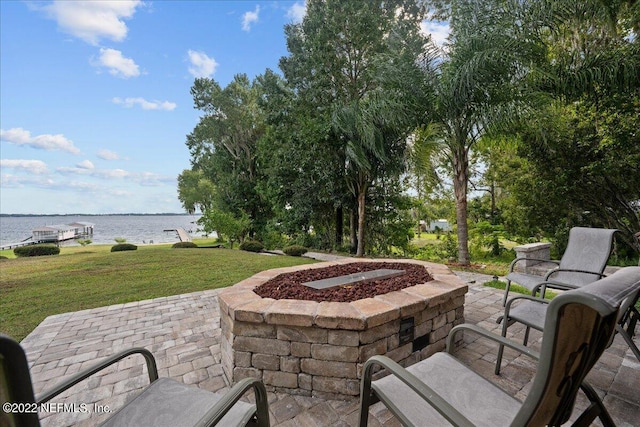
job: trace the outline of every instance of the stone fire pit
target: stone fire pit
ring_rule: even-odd
[[[344,259],[337,261],[269,270],[257,274],[233,286],[220,291],[219,297],[222,333],[221,349],[223,370],[229,381],[233,383],[247,377],[261,378],[268,389],[303,395],[335,399],[352,399],[358,396],[362,364],[372,355],[386,355],[406,367],[444,349],[446,337],[452,327],[463,322],[464,296],[468,287],[444,265],[412,260],[393,260],[393,262],[412,263],[425,266],[434,280],[381,295],[350,302],[319,302],[299,300],[263,298],[256,294],[253,289],[279,275],[306,269],[322,268],[339,264],[369,262],[385,262],[389,260]]]

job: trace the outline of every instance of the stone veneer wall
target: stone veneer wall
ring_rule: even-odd
[[[447,335],[452,327],[463,322],[464,296],[468,287],[443,265],[416,261],[410,261],[425,265],[435,280],[386,294],[349,303],[318,302],[262,298],[251,290],[278,274],[309,268],[319,268],[338,263],[377,261],[364,259],[349,259],[338,261],[264,271],[219,293],[222,334],[221,347],[223,371],[231,383],[247,377],[261,378],[267,389],[297,394],[335,399],[352,399],[358,396],[362,365],[372,355],[386,355],[405,367],[444,349]],[[422,337],[427,347],[414,351],[413,342],[399,345],[400,320],[414,317],[414,340]]]

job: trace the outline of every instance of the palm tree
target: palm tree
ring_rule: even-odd
[[[470,152],[479,139],[511,122],[526,109],[526,102],[530,97],[524,96],[529,66],[543,52],[531,38],[522,36],[523,28],[517,24],[517,14],[513,12],[519,9],[517,2],[493,2],[459,1],[452,4],[450,25],[452,29],[435,84],[435,105],[432,122],[436,124],[437,132],[431,132],[431,138],[422,139],[422,144],[438,145],[451,170],[455,197],[458,244],[458,263],[465,265],[470,263],[468,244],[467,201]]]
[[[459,263],[469,264],[467,221],[467,195],[469,175],[469,153],[481,137],[500,129],[542,105],[547,105],[553,97],[569,100],[594,92],[594,88],[619,90],[623,87],[637,89],[640,52],[638,40],[640,25],[640,3],[636,1],[607,2],[600,0],[577,2],[570,0],[540,0],[531,2],[458,0],[444,5],[438,1],[428,2],[439,11],[440,18],[449,19],[452,31],[436,84],[436,106],[434,114],[439,131],[431,139],[422,140],[423,144],[437,144],[445,155],[452,172],[458,229]],[[627,34],[618,34],[617,26],[621,19],[626,21]]]

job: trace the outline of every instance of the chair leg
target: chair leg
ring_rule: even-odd
[[[640,351],[633,341],[633,337],[635,334],[635,327],[640,317],[640,312],[635,307],[635,305],[631,305],[624,314],[616,326],[617,332],[621,334],[631,349],[636,358],[640,361]]]
[[[496,375],[500,375],[501,363],[503,356],[504,349],[504,345],[500,344],[499,346],[496,363],[495,371],[494,371]],[[503,320],[502,335],[504,337],[506,337],[507,330],[509,326],[509,319],[505,317]]]
[[[527,325],[525,332],[523,341],[523,345],[525,346],[527,345],[530,331],[530,327],[528,326]]]
[[[636,307],[635,303],[634,306],[630,307],[629,310],[628,324],[627,331],[632,338],[635,333],[635,327],[637,323],[640,319],[640,311]],[[637,305],[637,300],[636,303]]]
[[[372,398],[371,394],[371,378],[368,372],[362,372],[360,404],[359,421],[358,427],[367,427],[368,425],[369,408],[371,403]]]
[[[572,427],[584,427],[591,426],[592,422],[595,418],[599,418],[604,427],[616,427],[615,423],[602,402],[597,393],[588,383],[583,382],[580,387],[583,391],[591,403],[588,408],[584,411],[572,425]]]
[[[502,303],[503,308],[505,306],[508,298],[508,295],[510,288],[511,281],[507,279],[506,285],[505,287],[505,291]]]
[[[616,327],[617,330],[624,339],[631,349],[633,353],[640,363],[640,351],[636,345],[635,344],[632,338],[624,329],[619,323]]]

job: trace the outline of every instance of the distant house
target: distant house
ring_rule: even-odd
[[[32,240],[36,242],[55,242],[73,239],[76,234],[76,228],[70,225],[50,225],[37,228],[32,230]]]
[[[439,220],[430,221],[429,226],[427,231],[431,232],[435,232],[439,230],[447,232],[452,230],[452,228],[448,220],[444,219],[437,219]]]

